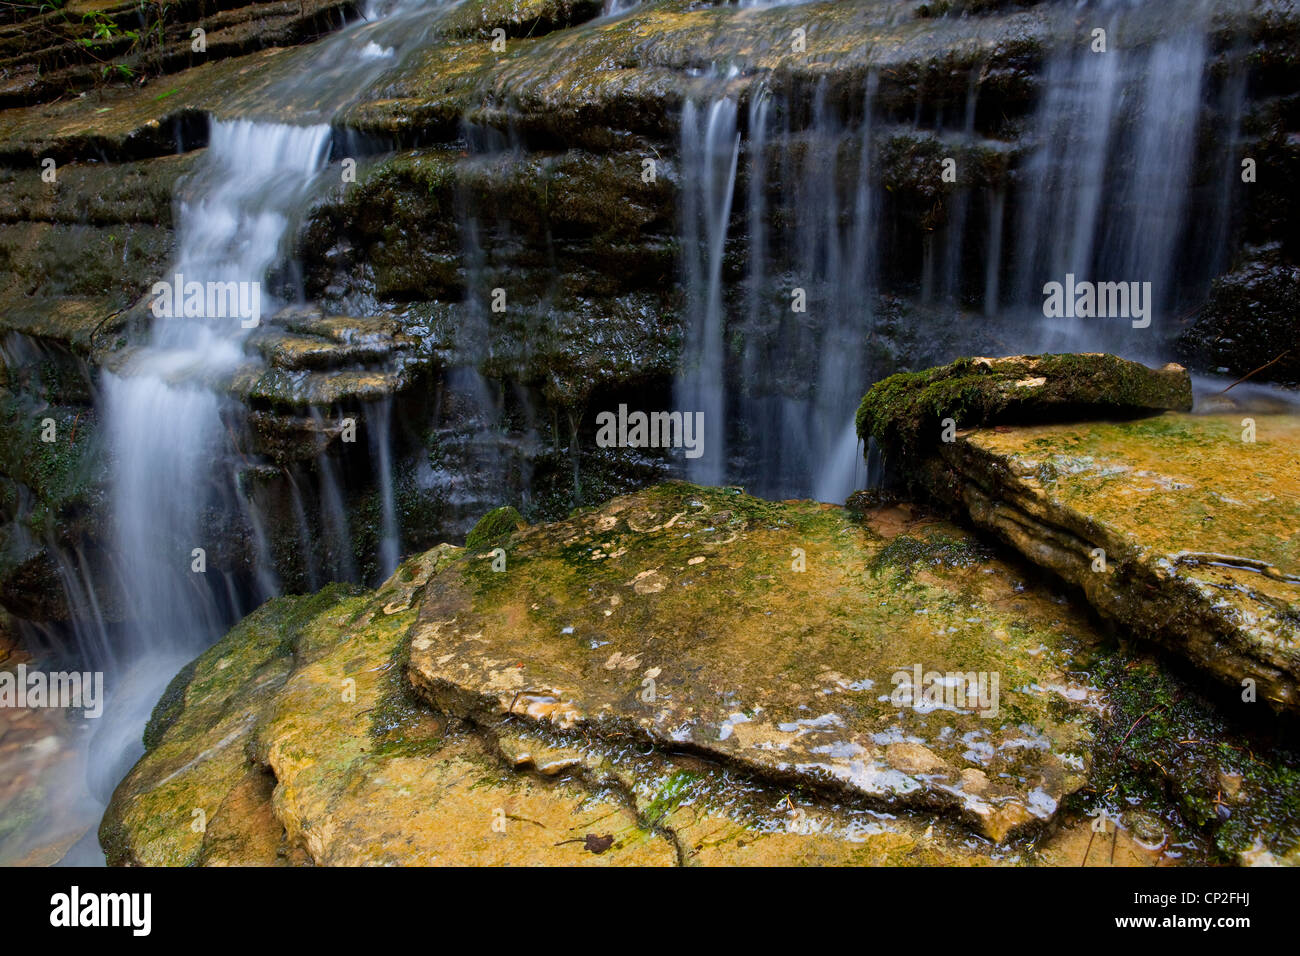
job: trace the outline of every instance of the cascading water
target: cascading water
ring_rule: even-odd
[[[687,414],[702,413],[705,431],[703,454],[687,463],[690,479],[708,485],[722,484],[727,476],[725,355],[724,346],[723,260],[735,188],[740,148],[735,99],[723,96],[702,109],[688,101],[682,116],[682,163],[687,175],[683,185],[684,261],[684,282],[688,292],[688,316],[683,365],[675,390],[678,407]]]
[[[252,594],[241,594],[228,573],[206,564],[220,530],[245,515],[256,539],[259,561],[270,557],[258,508],[240,494],[236,468],[226,464],[228,421],[241,412],[219,389],[247,358],[242,347],[253,326],[299,293],[277,269],[286,260],[291,228],[330,156],[331,131],[327,122],[305,125],[268,120],[212,120],[204,163],[177,196],[178,252],[173,273],[163,277],[178,303],[195,298],[194,314],[154,319],[148,344],[130,351],[102,380],[102,405],[114,469],[111,480],[118,574],[127,628],[114,643],[112,660],[91,659],[88,665],[107,670],[108,705],[95,730],[86,762],[86,777],[101,802],[142,751],[141,731],[166,682],[195,654],[279,586],[271,565],[254,569]],[[419,44],[429,26],[414,26],[433,4],[413,1],[367,8],[365,20],[321,43],[315,53],[323,68],[272,89],[269,98],[287,115],[325,120],[395,63],[398,47]],[[335,576],[355,579],[338,476],[323,455],[319,464],[322,517],[333,542]],[[393,500],[387,435],[389,406],[375,410],[383,435],[371,435],[381,467],[382,521],[379,565],[385,574],[396,566],[400,537]],[[245,285],[260,314],[214,315],[207,311],[215,284]],[[83,840],[66,862],[101,860],[93,839]],[[268,278],[280,294],[264,291]]]
[[[233,475],[213,471],[213,452],[224,438],[223,399],[211,386],[243,361],[242,342],[248,331],[239,317],[156,318],[149,345],[132,353],[126,362],[102,378],[102,398],[114,471],[111,482],[117,551],[125,616],[131,624],[118,648],[127,670],[110,676],[115,686],[92,748],[89,770],[92,785],[104,796],[143,750],[138,737],[152,705],[176,669],[217,636],[242,607],[222,606],[223,588],[213,588],[206,565],[212,534],[206,523],[233,511]],[[260,283],[278,259],[290,212],[327,158],[330,129],[243,121],[213,122],[205,165],[179,202],[179,252],[172,282],[203,291],[213,282]]]
[[[1114,352],[1149,361],[1164,360],[1172,321],[1222,264],[1228,203],[1207,201],[1193,190],[1198,161],[1226,169],[1211,181],[1220,188],[1231,174],[1227,137],[1212,157],[1198,153],[1208,83],[1210,6],[1200,0],[1179,1],[1176,26],[1168,30],[1166,13],[1126,0],[1106,0],[1070,14],[1058,34],[1071,40],[1048,55],[1038,107],[1027,125],[1029,152],[1013,185],[977,189],[959,183],[947,199],[942,224],[922,235],[917,273],[891,276],[920,316],[944,329],[915,360],[933,364],[974,348]],[[863,392],[888,369],[871,359],[882,264],[898,239],[879,215],[886,198],[872,169],[879,144],[873,142],[874,91],[867,90],[861,121],[846,122],[844,102],[829,107],[824,89],[817,89],[809,116],[793,121],[802,92],[778,101],[752,91],[743,143],[737,138],[733,94],[685,104],[681,119],[683,277],[688,299],[685,345],[676,398],[681,410],[703,409],[727,423],[708,438],[705,457],[686,465],[689,478],[710,483],[739,482],[762,496],[810,496],[837,502],[867,481],[851,418]],[[1099,282],[1151,283],[1153,320],[1147,328],[1129,318],[1048,319],[1044,314],[1044,284],[1068,277]],[[939,115],[929,131],[954,147],[979,146],[976,73],[954,123]],[[746,304],[736,303],[723,270],[730,244],[746,254]],[[730,158],[744,153],[744,228],[731,219],[729,190],[738,189]],[[1221,114],[1237,118],[1243,86],[1230,81],[1219,105]],[[1211,210],[1203,229],[1187,229],[1193,206]],[[1106,30],[1107,52],[1095,51],[1089,30]],[[791,300],[801,289],[807,312],[798,314]]]
[[[741,384],[730,394],[726,356],[728,302],[724,297],[724,267],[740,151],[736,102],[725,95],[702,107],[688,101],[682,119],[684,280],[688,298],[685,356],[675,395],[680,410],[705,412],[706,429],[715,421],[701,457],[686,466],[692,480],[714,485],[741,478],[756,493],[780,497],[799,495],[841,501],[864,480],[852,419],[866,374],[864,349],[872,328],[876,280],[870,112],[857,129],[846,130],[828,105],[824,88],[814,95],[812,124],[804,130],[787,127],[772,134],[771,101],[763,92],[751,98],[748,120],[745,203],[747,270]],[[771,226],[772,176],[782,184],[789,223],[780,231]],[[739,437],[747,463],[734,466],[727,459],[728,426]],[[868,103],[874,96],[874,77],[866,93]],[[781,157],[773,172],[772,155]]]
[[[1197,283],[1185,281],[1196,272],[1181,265],[1189,259],[1183,238],[1195,196],[1190,187],[1207,66],[1209,4],[1193,0],[1178,4],[1174,20],[1163,10],[1158,32],[1151,23],[1152,12],[1127,3],[1111,2],[1096,6],[1088,28],[1104,31],[1104,52],[1095,33],[1091,43],[1076,42],[1050,56],[1046,69],[1045,91],[1030,134],[1036,146],[1024,166],[1025,180],[1016,227],[1011,308],[1024,311],[1043,351],[1110,351],[1140,359],[1157,360],[1164,344],[1159,334]],[[1042,313],[1044,283],[1065,282],[1068,274],[1082,281],[1152,283],[1151,326],[1139,328],[1125,316],[1045,320]],[[1136,35],[1144,42],[1130,46],[1126,42]],[[1218,224],[1206,223],[1210,234]]]
[[[979,334],[1003,330],[1019,348],[1109,349],[1147,359],[1162,348],[1157,328],[1179,308],[1187,261],[1190,194],[1209,65],[1207,4],[1189,1],[1176,29],[1129,47],[1123,42],[1146,14],[1134,3],[1083,5],[1109,33],[1110,51],[1100,55],[1078,41],[1049,55],[1019,180],[981,194],[965,185],[954,191],[945,222],[923,239],[914,276],[885,278],[889,204],[878,157],[888,130],[874,74],[854,93],[777,78],[739,93],[738,70],[716,76],[683,106],[680,132],[682,273],[686,294],[686,331],[674,398],[678,410],[704,413],[704,456],[686,461],[689,478],[707,484],[738,482],[766,497],[808,496],[838,502],[866,482],[852,414],[865,388],[892,367],[874,357],[884,285],[898,285],[935,325],[977,311],[989,317]],[[92,746],[89,773],[102,800],[140,750],[140,729],[167,679],[236,617],[281,587],[266,516],[243,489],[227,437],[246,410],[224,397],[224,383],[246,362],[247,327],[233,317],[157,319],[146,344],[125,353],[103,377],[100,404],[114,463],[112,485],[116,562],[127,632],[108,639],[84,559],[55,550],[91,663],[108,671],[113,695]],[[339,109],[423,42],[429,28],[428,3],[398,1],[303,52],[295,75],[265,89],[269,118],[213,120],[206,158],[177,198],[179,256],[166,281],[263,283],[262,316],[299,297],[285,246],[337,143],[329,125]],[[535,446],[503,455],[507,392],[484,377],[474,355],[447,375],[434,423],[442,459],[421,461],[414,480],[444,491],[452,521],[470,521],[503,489],[529,484],[509,463],[536,458]],[[344,501],[347,478],[337,459],[322,453],[314,463],[286,467],[288,526],[296,524],[306,582],[313,590],[334,577],[358,578]],[[1070,274],[1100,280],[1151,281],[1156,295],[1156,328],[1139,331],[1126,322],[1044,321],[1041,288]],[[403,539],[393,470],[393,404],[388,398],[363,407],[375,486],[377,571],[387,575],[398,563]],[[471,208],[462,221],[462,257],[471,290],[490,289],[500,235],[482,237]],[[256,566],[238,580],[222,571],[215,534],[228,522],[248,529]],[[475,349],[490,350],[490,315],[472,294],[458,316]],[[951,128],[922,131],[974,142],[977,84],[972,77],[969,100]],[[1224,241],[1226,217],[1220,206],[1205,243],[1194,263],[1204,268]],[[485,160],[502,145],[468,135],[470,149]],[[579,424],[572,415],[568,424],[577,484]],[[610,0],[607,14],[631,10],[633,0]],[[738,0],[737,7],[780,6],[776,0]],[[903,358],[919,362],[946,357],[929,352]],[[538,441],[530,420],[522,444]],[[311,412],[318,434],[331,425]],[[984,257],[968,248],[978,234]]]

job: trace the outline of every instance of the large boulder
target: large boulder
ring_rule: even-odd
[[[1175,345],[1186,361],[1207,372],[1291,384],[1300,384],[1300,345],[1297,341],[1296,303],[1300,293],[1300,267],[1288,263],[1277,247],[1262,250],[1238,269],[1215,280],[1208,301],[1192,323],[1183,330]]]
[[[1007,569],[959,539],[885,540],[840,510],[809,503],[777,506],[736,493],[669,484],[550,526],[518,531],[508,543],[506,572],[494,572],[491,553],[450,567],[426,597],[412,635],[411,676],[418,693],[435,707],[488,727],[538,726],[554,732],[622,739],[667,751],[687,749],[767,781],[797,784],[879,807],[943,810],[995,840],[1051,819],[1063,797],[1080,787],[1089,735],[1084,713],[1071,703],[1067,633],[1087,634],[1082,620],[1062,621],[1059,607],[1016,596]],[[918,669],[926,675],[970,675],[968,702],[953,706],[898,707],[900,688]],[[1001,684],[976,701],[975,677]],[[913,547],[928,573],[915,573]]]

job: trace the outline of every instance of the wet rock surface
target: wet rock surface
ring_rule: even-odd
[[[1178,338],[1177,350],[1201,371],[1293,385],[1300,384],[1300,346],[1297,341],[1294,305],[1300,292],[1300,267],[1289,264],[1279,248],[1263,249],[1244,266],[1217,279],[1205,307]]]
[[[435,706],[481,724],[532,723],[577,734],[620,735],[664,749],[696,752],[766,779],[797,782],[881,807],[947,808],[995,840],[1052,815],[1062,797],[1080,786],[1088,738],[1083,711],[1063,696],[1073,641],[1087,641],[1086,624],[1062,620],[1059,606],[1016,595],[1009,568],[984,565],[954,541],[956,568],[900,581],[897,573],[873,563],[889,545],[838,510],[812,504],[773,506],[739,494],[668,485],[543,529],[520,531],[508,542],[506,572],[492,572],[488,556],[449,569],[425,600],[412,636],[411,675],[418,692]],[[963,684],[961,706],[899,708],[894,675],[921,673],[1001,675],[1000,705]],[[942,547],[927,537],[917,547]]]
[[[936,369],[895,375],[874,385],[864,398],[855,417],[859,438],[877,440],[904,465],[912,462],[912,456],[951,441],[950,432],[991,426],[1098,417],[1140,416],[1165,410],[1190,411],[1193,403],[1192,385],[1184,369],[1172,364],[1156,370],[1109,354],[1063,354],[1057,355],[967,358]]]
[[[951,441],[930,442],[911,477],[934,498],[1077,587],[1102,615],[1120,621],[1137,636],[1155,640],[1222,682],[1250,688],[1265,705],[1295,714],[1300,673],[1300,560],[1296,532],[1300,494],[1296,453],[1300,422],[1294,415],[1190,415],[1171,412],[1136,420],[988,427],[955,431]],[[888,381],[863,402],[869,416]],[[929,413],[941,414],[942,400]]]
[[[509,569],[492,572],[493,553],[444,546],[410,560],[373,593],[337,585],[315,596],[272,600],[176,677],[157,708],[146,737],[147,753],[117,789],[99,833],[111,864],[308,864],[937,865],[941,864],[1154,865],[1251,852],[1262,861],[1292,853],[1300,823],[1282,785],[1297,771],[1285,748],[1261,757],[1181,681],[1111,648],[1068,604],[960,531],[903,503],[849,512],[809,503],[768,504],[735,492],[672,484],[619,499],[556,524],[517,529],[502,542]],[[997,714],[954,703],[948,669],[1001,669]],[[912,706],[891,701],[918,654],[938,682]],[[1229,779],[1234,824],[1226,827],[1207,787]],[[791,567],[794,540],[804,549],[805,571]],[[1162,753],[1179,733],[1183,755]],[[1153,780],[1153,757],[1169,776]]]
[[[154,715],[149,752],[117,790],[99,833],[110,863],[234,865],[483,864],[664,865],[693,861],[832,862],[922,849],[925,859],[945,859],[945,850],[921,848],[920,833],[827,813],[797,832],[783,824],[796,805],[751,794],[751,819],[734,819],[728,809],[742,789],[715,778],[726,794],[716,811],[701,807],[702,780],[711,772],[697,761],[633,756],[616,770],[605,757],[564,747],[523,731],[517,735],[476,733],[411,698],[402,671],[405,632],[415,616],[415,595],[438,566],[456,558],[458,549],[444,548],[408,562],[377,593],[360,595],[339,588],[313,597],[280,599],[258,611],[178,677]]]

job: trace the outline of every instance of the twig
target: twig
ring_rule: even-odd
[[[1117,749],[1121,749],[1128,738],[1139,723],[1152,712],[1163,705],[1157,704],[1137,718],[1129,729],[1120,743]]]
[[[1247,380],[1256,374],[1266,369],[1275,364],[1290,353],[1292,349],[1286,349],[1271,361],[1247,374],[1222,390],[1219,394],[1223,394],[1237,385]]]

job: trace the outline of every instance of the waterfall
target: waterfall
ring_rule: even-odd
[[[690,479],[711,485],[740,480],[753,492],[772,497],[808,496],[839,502],[866,481],[852,418],[867,378],[866,347],[874,322],[877,275],[876,185],[872,180],[872,127],[868,107],[861,122],[847,129],[821,86],[814,91],[810,123],[795,126],[788,103],[775,104],[763,90],[751,95],[745,145],[745,301],[739,381],[727,372],[728,307],[724,267],[740,151],[736,101],[723,95],[703,107],[688,101],[682,119],[684,285],[687,292],[686,335],[675,400],[682,411],[704,410],[709,435],[704,456],[687,465]],[[741,438],[736,451],[743,464],[727,460],[727,427]],[[874,102],[875,76],[864,89],[865,103]],[[785,127],[773,131],[774,113],[785,116]],[[774,192],[782,214],[774,217]]]
[[[1107,351],[1149,361],[1163,359],[1163,335],[1190,290],[1201,289],[1206,278],[1181,265],[1190,258],[1185,236],[1194,195],[1191,182],[1208,56],[1208,5],[1192,0],[1162,13],[1158,28],[1141,15],[1146,11],[1115,2],[1099,5],[1085,21],[1090,30],[1105,30],[1105,52],[1078,37],[1048,57],[1043,94],[1030,132],[1033,149],[1026,163],[1013,254],[1012,309],[1021,312],[1039,351]],[[1151,282],[1151,326],[1138,328],[1126,317],[1045,320],[1042,312],[1044,283],[1065,281],[1068,274],[1093,282]],[[1205,235],[1216,231],[1218,224],[1206,222]]]
[[[212,525],[240,512],[234,474],[221,465],[227,432],[222,413],[227,401],[210,386],[243,359],[241,344],[249,329],[237,317],[155,318],[150,342],[102,380],[102,402],[113,469],[110,485],[117,557],[125,617],[130,623],[114,652],[122,664],[111,675],[110,704],[97,727],[87,770],[93,786],[104,797],[143,751],[139,736],[154,702],[177,669],[218,636],[247,607],[230,605],[228,574],[216,564]],[[248,121],[213,122],[205,163],[178,203],[178,256],[174,273],[199,289],[212,282],[261,283],[278,259],[291,211],[327,158],[330,129]]]
[[[392,397],[388,396],[370,406],[367,413],[368,429],[371,457],[375,463],[378,478],[381,509],[379,553],[380,575],[386,579],[395,570],[400,560],[401,549],[399,524],[396,509],[392,462]]]
[[[687,414],[702,412],[705,431],[703,454],[687,464],[691,480],[710,485],[722,484],[727,473],[725,356],[724,339],[723,264],[740,152],[736,100],[725,96],[714,100],[703,110],[689,100],[684,107],[682,125],[684,280],[689,302],[683,364],[675,390],[678,409]]]
[[[193,176],[179,186],[176,199],[177,251],[174,268],[151,293],[153,301],[185,306],[172,317],[154,317],[147,342],[125,352],[121,361],[102,376],[97,404],[102,406],[112,470],[110,481],[117,574],[126,624],[107,655],[92,655],[82,665],[104,670],[109,700],[85,755],[85,776],[100,805],[142,752],[141,731],[169,679],[234,621],[280,588],[263,517],[242,490],[230,435],[242,410],[221,391],[233,370],[248,361],[243,342],[262,319],[301,294],[285,269],[292,229],[331,153],[331,115],[395,64],[399,49],[417,46],[432,28],[426,0],[368,5],[365,19],[318,44],[315,70],[269,89],[267,97],[281,113],[309,122],[212,118],[207,151]],[[309,534],[299,483],[289,476],[312,587],[319,586],[317,548],[323,543],[331,576],[357,580],[338,466],[324,454],[317,463],[323,542]],[[389,449],[389,405],[377,408],[372,439],[381,470],[382,524],[379,565],[386,574],[397,564],[399,543]],[[221,566],[222,534],[233,526],[249,527],[258,564],[247,583],[237,584],[234,572]],[[92,832],[67,858],[68,862],[102,861]],[[65,567],[70,601],[95,592]],[[211,311],[211,303],[256,303],[253,312]],[[76,618],[86,618],[88,598],[76,604]]]
[[[737,482],[766,497],[809,496],[836,502],[867,482],[852,417],[861,395],[884,373],[948,360],[971,350],[1109,351],[1150,362],[1163,360],[1180,311],[1199,300],[1221,259],[1228,232],[1229,203],[1201,196],[1198,164],[1220,164],[1211,188],[1231,185],[1231,127],[1216,156],[1201,154],[1200,129],[1210,81],[1209,3],[1179,0],[1176,18],[1128,0],[1106,0],[1064,13],[1058,35],[1069,38],[1047,55],[1039,98],[1025,129],[1026,154],[1014,179],[979,188],[960,180],[944,198],[940,224],[919,230],[916,249],[900,248],[897,211],[886,224],[873,129],[877,79],[870,77],[859,118],[840,93],[793,88],[774,98],[758,78],[749,88],[745,129],[737,133],[735,92],[686,102],[681,121],[683,284],[686,294],[685,335],[675,401],[682,410],[704,409],[711,429],[704,458],[687,464],[688,478],[710,484]],[[1069,277],[1082,281],[1150,284],[1149,327],[1128,313],[1112,318],[1046,318],[1043,286]],[[886,136],[929,136],[955,147],[986,148],[976,127],[979,71],[972,71],[964,106],[938,110],[927,130],[921,103],[911,124],[884,130]],[[906,313],[926,320],[922,351],[877,358],[878,310],[883,290],[908,302]],[[1229,76],[1216,108],[1234,124],[1240,119],[1244,83]],[[729,276],[727,265],[744,249],[744,278]],[[1210,210],[1197,229],[1189,228],[1192,207]],[[1095,47],[1095,30],[1105,30],[1105,52]],[[732,220],[732,191],[745,212]],[[736,155],[744,155],[741,183],[734,172]],[[921,330],[908,322],[904,331],[919,339]]]

